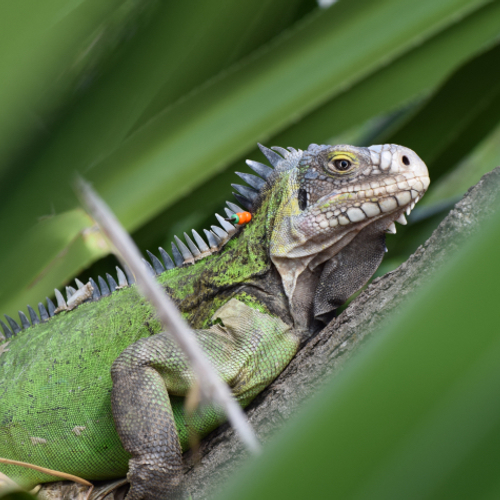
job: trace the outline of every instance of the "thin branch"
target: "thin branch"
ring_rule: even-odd
[[[135,276],[137,285],[143,294],[152,304],[163,327],[171,334],[187,357],[195,375],[202,395],[222,407],[231,424],[250,451],[256,453],[260,450],[260,446],[254,433],[242,409],[233,398],[229,388],[219,377],[197,343],[195,337],[171,300],[154,278],[147,272],[138,249],[132,239],[119,222],[109,208],[86,181],[78,177],[76,184],[76,189],[82,201],[89,213],[96,221],[116,250],[118,254]]]
[[[15,460],[0,458],[0,463],[2,463],[14,465],[32,469],[43,473],[57,477],[75,482],[89,487],[93,487],[92,483],[84,479],[74,475],[50,469],[33,464]]]

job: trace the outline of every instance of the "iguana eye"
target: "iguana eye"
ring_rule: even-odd
[[[350,169],[351,165],[352,165],[350,161],[346,159],[337,159],[333,162],[336,170],[341,171],[346,171]]]

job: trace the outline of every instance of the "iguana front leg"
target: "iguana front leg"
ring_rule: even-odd
[[[113,389],[112,396],[113,413],[118,433],[125,449],[131,453],[128,476],[131,486],[127,500],[174,498],[179,495],[178,487],[182,470],[181,445],[177,431],[171,396],[185,396],[194,385],[194,377],[184,356],[168,334],[162,333],[149,338],[142,339],[126,349],[116,360],[112,368]],[[219,309],[212,319],[220,321],[209,329],[195,331],[199,342],[223,380],[229,384],[240,403],[245,405],[280,373],[294,355],[298,347],[298,339],[286,324],[278,318],[260,312],[235,299],[231,300]],[[202,436],[220,424],[221,414],[210,406],[205,411],[197,412],[194,430]],[[181,417],[180,426],[185,425]]]
[[[173,497],[179,482],[182,465],[182,454],[174,419],[172,407],[165,382],[158,369],[158,363],[168,357],[168,344],[165,333],[149,339],[142,339],[125,350],[113,364],[111,373],[113,382],[112,401],[113,414],[117,431],[124,447],[133,456],[129,461],[128,480],[132,484],[126,500],[153,499],[161,499],[166,494]]]

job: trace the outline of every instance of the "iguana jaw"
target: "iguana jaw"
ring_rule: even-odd
[[[270,257],[282,277],[284,290],[291,301],[299,275],[308,267],[312,269],[330,259],[351,242],[354,237],[365,227],[377,221],[377,225],[389,232],[395,232],[394,222],[407,223],[403,215],[410,212],[426,191],[430,182],[428,171],[424,162],[410,149],[395,145],[385,145],[366,148],[357,148],[346,146],[337,146],[330,155],[339,151],[351,155],[358,164],[356,170],[342,182],[334,179],[331,192],[318,199],[304,210],[300,210],[297,203],[293,204],[300,186],[299,176],[291,173],[286,214],[279,217],[273,231],[270,246]]]

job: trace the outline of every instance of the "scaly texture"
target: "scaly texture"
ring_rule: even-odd
[[[161,249],[164,265],[153,255],[151,268],[193,328],[204,351],[244,407],[283,370],[308,336],[330,318],[334,310],[369,279],[379,264],[385,251],[384,234],[394,231],[394,221],[404,222],[404,212],[409,212],[427,189],[429,180],[426,167],[413,151],[394,145],[366,147],[311,145],[307,151],[275,148],[279,153],[260,147],[275,169],[252,161],[248,163],[262,178],[242,175],[251,188],[235,185],[240,203],[252,211],[253,220],[240,231],[218,216],[220,226],[205,232],[209,245],[193,232],[197,245],[186,235],[186,245],[177,237],[172,258]],[[0,346],[0,456],[67,472],[89,479],[113,478],[128,474],[131,487],[126,500],[169,498],[180,495],[181,452],[189,447],[190,438],[204,436],[224,419],[220,409],[204,401],[190,413],[185,409],[184,398],[197,386],[185,357],[156,321],[154,312],[120,271],[117,282],[111,277],[67,288],[68,301],[57,291],[57,307],[48,300],[48,312],[39,304],[40,318],[29,309],[33,325],[21,314],[22,330],[11,317],[3,328],[8,341]],[[1,464],[0,470],[28,487],[57,479],[28,469]],[[229,203],[229,215],[241,209]]]

